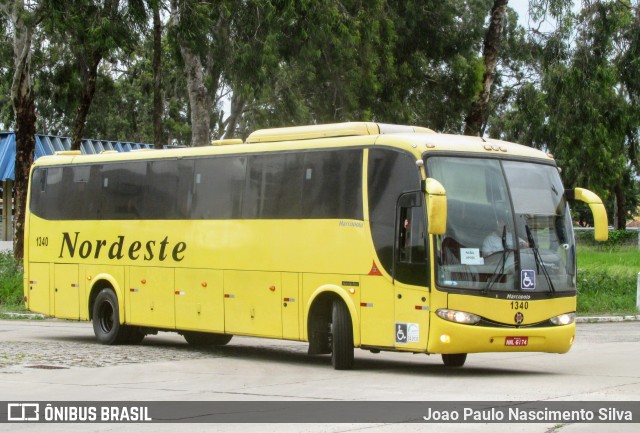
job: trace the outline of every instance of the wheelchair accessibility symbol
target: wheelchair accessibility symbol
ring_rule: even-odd
[[[403,344],[415,342],[420,342],[420,335],[419,324],[415,323],[395,323],[395,340],[397,344]]]
[[[533,270],[522,270],[521,273],[521,289],[524,290],[534,290],[535,288],[535,271]]]
[[[407,343],[407,325],[403,323],[397,323],[396,326],[396,343]]]

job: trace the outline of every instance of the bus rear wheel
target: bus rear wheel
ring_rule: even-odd
[[[220,346],[225,345],[231,341],[233,335],[188,331],[182,333],[185,339],[189,345],[198,347],[199,346]]]
[[[445,367],[456,368],[462,367],[466,360],[467,356],[466,352],[461,354],[442,354],[442,359]]]
[[[334,369],[339,370],[347,370],[353,368],[354,357],[353,332],[351,318],[348,308],[342,301],[334,300],[332,307],[331,338],[331,350],[332,348],[331,358]]]
[[[117,298],[115,292],[110,288],[103,288],[96,297],[93,307],[92,321],[95,336],[99,343],[107,345],[111,345],[124,344],[128,342],[131,335],[131,329],[125,325],[121,325],[119,319],[119,310]]]

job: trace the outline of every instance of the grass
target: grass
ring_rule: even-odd
[[[0,252],[0,312],[24,310],[23,293],[23,275],[22,264],[16,260],[11,252]]]
[[[579,244],[577,249],[578,273],[577,285],[578,289],[577,308],[578,314],[638,314],[636,305],[637,281],[640,270],[640,250],[635,246],[607,246],[603,247],[583,245]]]

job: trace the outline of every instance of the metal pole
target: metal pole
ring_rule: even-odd
[[[637,289],[636,306],[637,310],[640,311],[640,272],[638,274],[637,285]]]

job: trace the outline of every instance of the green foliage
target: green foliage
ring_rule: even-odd
[[[6,18],[3,14],[0,14],[0,59],[3,59],[0,63],[0,130],[6,130],[13,122],[13,108],[10,95],[11,90],[13,63],[13,51],[11,39],[7,34],[6,30],[8,26]]]
[[[622,245],[626,245],[630,244],[637,243],[638,236],[638,232],[633,231],[619,230],[610,230],[609,233],[609,238],[606,244],[610,247],[617,247]]]
[[[189,144],[192,118],[177,36],[200,55],[210,100],[211,137],[244,136],[253,129],[297,124],[360,120],[424,125],[442,132],[461,132],[465,115],[479,89],[483,72],[482,45],[493,0],[374,0],[367,2],[323,0],[288,2],[253,0],[190,1],[176,0],[181,16],[163,15],[162,70],[164,135],[171,144]],[[637,170],[640,141],[640,17],[636,1],[586,1],[578,13],[567,0],[530,0],[531,26],[548,18],[557,27],[548,31],[522,28],[514,11],[508,9],[498,67],[492,94],[488,134],[553,152],[562,167],[565,185],[591,188],[604,199],[611,216],[614,212],[615,190],[623,190],[625,215],[632,216],[638,202]],[[91,57],[102,56],[84,136],[143,142],[153,142],[152,118],[153,112],[152,33],[148,31],[151,7],[157,3],[164,12],[171,8],[168,0],[116,0],[105,2],[86,0],[41,2],[48,9],[35,33],[32,67],[38,115],[38,132],[70,136]],[[11,127],[13,115],[8,98],[12,65],[11,30],[0,17],[0,124]]]
[[[580,247],[585,246],[600,251],[611,251],[617,254],[622,254],[617,250],[621,247],[629,246],[629,247],[638,245],[638,237],[640,236],[640,232],[633,230],[609,230],[609,236],[608,240],[603,242],[595,241],[592,230],[577,230],[575,233],[576,240]],[[640,252],[635,251],[636,255],[640,255]]]
[[[614,273],[604,270],[580,269],[577,283],[578,287],[577,310],[579,314],[594,314],[629,313],[636,312],[636,278],[632,275],[627,275]]]
[[[640,270],[640,254],[637,247],[617,247],[605,249],[583,246],[578,247],[578,277],[577,281],[578,293],[578,314],[608,313],[629,313],[636,312],[636,301],[637,275]]]
[[[22,265],[16,260],[11,252],[0,252],[0,308],[19,308],[23,306],[23,276]]]
[[[534,18],[542,18],[547,12],[557,20],[557,27],[549,33],[532,32],[527,41],[530,57],[526,65],[532,76],[527,83],[516,87],[507,97],[509,102],[502,107],[499,117],[492,119],[491,133],[552,152],[562,168],[563,181],[566,185],[586,187],[597,193],[605,201],[612,224],[622,229],[625,222],[636,213],[639,195],[636,179],[639,167],[638,150],[640,123],[640,86],[637,78],[640,74],[640,62],[632,55],[640,50],[640,15],[637,4],[633,5],[628,1],[605,1],[585,2],[576,14],[567,3],[554,0],[535,0],[530,3]],[[588,222],[588,217],[579,217],[581,221]],[[613,214],[621,216],[614,221]]]

